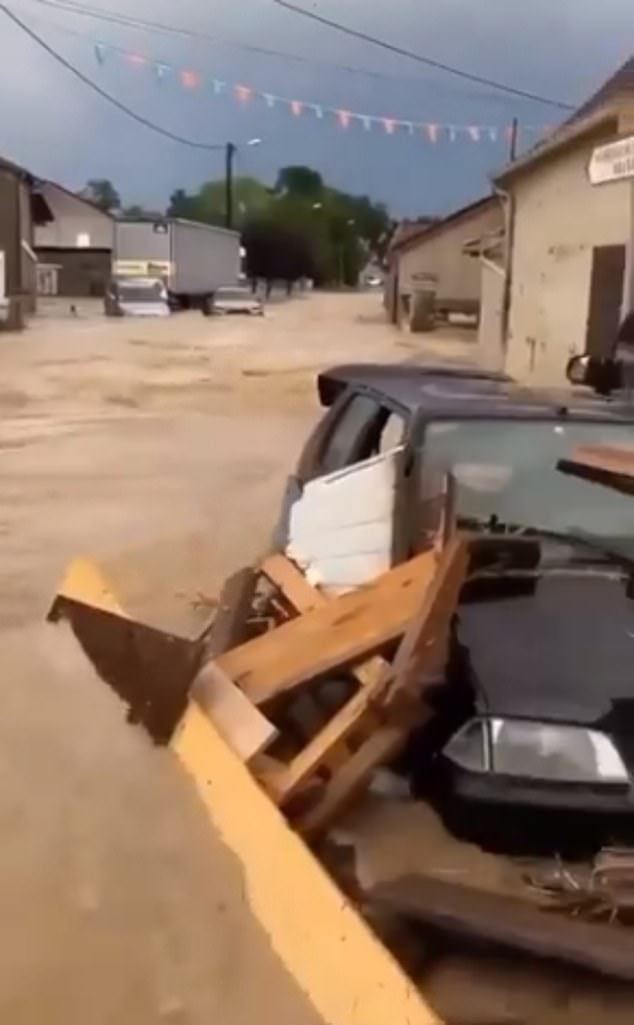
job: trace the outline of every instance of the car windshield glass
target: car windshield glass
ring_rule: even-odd
[[[456,480],[456,510],[463,520],[540,529],[555,534],[597,540],[597,545],[634,557],[634,507],[631,498],[592,483],[561,473],[557,468],[558,460],[569,458],[578,446],[601,445],[634,450],[634,425],[594,423],[467,420],[431,422],[426,431],[422,487],[424,499],[428,501],[439,493],[441,479],[450,470]]]

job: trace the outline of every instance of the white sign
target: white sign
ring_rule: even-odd
[[[634,136],[604,145],[594,150],[588,168],[589,177],[592,185],[598,185],[625,179],[634,178]]]

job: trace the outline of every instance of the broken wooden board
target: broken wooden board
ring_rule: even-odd
[[[278,732],[274,725],[256,708],[215,662],[211,661],[205,664],[199,673],[192,688],[191,697],[199,706],[204,714],[210,718],[218,732],[240,758],[246,763],[266,748],[276,739]]]
[[[587,446],[576,449],[569,459],[561,459],[556,466],[560,471],[595,483],[604,485],[626,494],[634,495],[634,451],[604,446]]]
[[[335,819],[367,785],[375,769],[398,753],[413,729],[422,722],[426,713],[419,697],[439,667],[439,656],[443,654],[450,623],[468,567],[469,555],[468,541],[456,535],[441,554],[436,573],[401,643],[389,676],[357,715],[355,726],[363,726],[363,715],[377,708],[377,698],[383,707],[383,721],[375,722],[367,729],[367,738],[343,765],[333,773],[317,803],[298,825],[299,830],[307,836],[315,836],[326,831]],[[327,736],[338,727],[342,731],[349,723],[346,706],[321,733]],[[301,757],[295,760],[298,775],[303,767]],[[313,742],[313,748],[320,742],[321,734]]]
[[[445,660],[445,652],[451,619],[457,607],[461,590],[467,574],[469,563],[469,542],[461,535],[454,535],[440,555],[436,576],[425,593],[420,607],[410,624],[396,654],[392,667],[392,679],[386,692],[385,705],[393,702],[406,692],[419,694],[425,685],[425,677],[441,668]]]
[[[518,897],[496,894],[425,876],[406,876],[374,887],[369,895],[371,901],[414,922],[475,942],[487,941],[492,944],[520,951],[535,957],[563,962],[622,981],[634,982],[634,947],[630,930],[602,924],[590,924],[542,910]]]
[[[375,728],[363,743],[325,785],[323,792],[318,801],[298,822],[294,823],[296,829],[308,839],[315,839],[326,831],[338,815],[342,813],[367,786],[375,769],[398,754],[410,733],[418,723],[413,709],[409,723],[399,722],[387,722]]]
[[[429,551],[389,571],[368,587],[333,599],[323,606],[283,625],[221,656],[217,663],[254,703],[261,704],[335,668],[342,668],[378,651],[389,642],[398,639],[419,607],[422,597],[434,578],[437,566],[437,554]]]
[[[297,612],[303,614],[328,605],[331,600],[309,582],[295,565],[283,555],[273,555],[266,558],[261,565],[261,572],[278,587],[288,601]],[[380,656],[373,656],[349,667],[350,673],[364,686],[374,686],[379,679],[390,671],[390,664]]]
[[[390,664],[379,656],[374,656],[350,667],[349,671],[361,684],[362,689],[347,702],[303,749],[287,764],[271,759],[260,759],[254,769],[255,774],[272,798],[280,805],[288,801],[322,765],[338,768],[350,757],[346,740],[357,730],[376,702],[380,690],[390,678]],[[262,562],[261,570],[268,579],[277,586],[289,603],[299,612],[304,613],[328,604],[330,600],[310,584],[293,563],[282,555],[272,555]]]

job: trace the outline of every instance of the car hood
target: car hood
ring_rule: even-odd
[[[494,580],[485,599],[473,599],[460,606],[456,633],[466,659],[466,669],[475,687],[480,710],[487,714],[602,726],[634,734],[634,601],[626,597],[626,584],[615,565],[613,574],[596,570],[563,575],[547,574],[535,578],[533,593],[511,596],[501,577],[499,595]]]

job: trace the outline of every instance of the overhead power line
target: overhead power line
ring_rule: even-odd
[[[423,84],[425,80],[414,75],[397,75],[344,63],[329,61],[318,58],[265,47],[199,30],[116,12],[95,5],[79,3],[74,0],[27,0],[29,2],[60,11],[122,27],[147,31],[163,35],[206,42],[310,66],[330,68],[351,74],[362,75],[376,80]],[[502,99],[495,94],[477,94],[488,99]],[[61,23],[54,26],[63,31],[73,32]]]
[[[508,85],[467,71],[406,49],[359,30],[344,25],[324,16],[298,6],[288,0],[271,0],[274,4],[289,11],[352,37],[382,48],[393,53],[464,79],[505,93],[565,110],[575,110],[573,105]]]
[[[154,132],[181,144],[192,148],[210,151],[219,151],[226,149],[226,144],[204,142],[181,136],[155,123],[127,106],[102,88],[95,82],[70,62],[8,8],[4,4],[0,4],[0,10],[13,22],[34,42],[58,63],[71,73],[85,85],[127,116]]]

